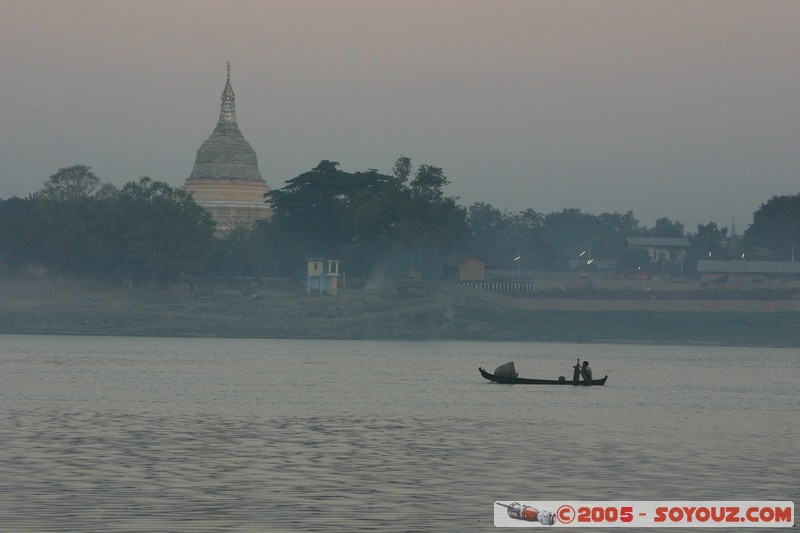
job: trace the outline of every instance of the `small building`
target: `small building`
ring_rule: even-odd
[[[489,262],[477,256],[470,256],[472,257],[458,259],[451,261],[445,265],[445,276],[451,279],[454,278],[461,282],[466,281],[484,281],[486,278],[486,269],[492,266]]]
[[[335,260],[316,258],[307,258],[307,293],[314,291],[335,296],[338,292],[338,284],[340,260]]]
[[[521,279],[519,271],[501,271],[493,270],[490,263],[478,256],[472,256],[467,258],[452,261],[445,266],[445,275],[448,279],[453,280],[462,287],[468,287],[495,292],[528,292],[534,290],[536,284],[531,280]]]
[[[628,246],[646,250],[652,262],[664,264],[677,264],[682,262],[690,246],[690,244],[687,238],[638,237],[631,237],[626,239]]]
[[[697,269],[701,282],[753,283],[758,282],[771,282],[784,283],[794,281],[800,281],[800,262],[758,261],[728,261],[702,260],[697,263]]]

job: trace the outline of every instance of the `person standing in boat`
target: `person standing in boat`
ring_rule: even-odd
[[[580,370],[581,374],[583,377],[584,381],[592,381],[592,371],[590,367],[589,368],[589,363],[588,361],[584,361]]]

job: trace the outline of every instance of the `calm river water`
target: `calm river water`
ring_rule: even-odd
[[[800,500],[800,354],[796,349],[523,343],[182,339],[0,335],[0,531],[492,531],[495,500]],[[505,386],[486,383],[477,372],[513,360],[522,377],[571,377],[571,366],[577,358],[589,359],[596,377],[610,376],[606,387]]]

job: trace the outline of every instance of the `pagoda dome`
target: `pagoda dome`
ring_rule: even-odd
[[[228,62],[226,83],[222,94],[219,118],[216,126],[210,136],[198,149],[193,169],[185,185],[185,189],[192,194],[197,204],[205,208],[210,212],[217,223],[218,231],[223,233],[238,226],[249,226],[259,219],[270,218],[271,210],[265,202],[265,195],[270,191],[259,170],[256,153],[239,129],[235,113],[235,96],[230,80],[230,62]]]

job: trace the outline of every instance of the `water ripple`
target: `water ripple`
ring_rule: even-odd
[[[66,412],[14,411],[0,419],[3,438],[0,453],[0,493],[3,497],[0,521],[19,530],[58,531],[72,530],[203,531],[255,529],[286,530],[440,531],[492,529],[490,506],[494,500],[510,497],[603,499],[677,497],[730,497],[731,478],[749,485],[749,498],[757,497],[759,484],[772,497],[770,487],[787,487],[798,470],[798,461],[753,462],[748,448],[722,445],[710,450],[705,444],[653,448],[647,439],[618,440],[616,432],[594,427],[595,439],[577,441],[571,424],[549,423],[544,431],[535,425],[461,419],[395,418],[304,418],[280,419],[94,411]],[[702,473],[704,490],[687,496],[686,479]],[[636,497],[626,487],[636,486]]]

